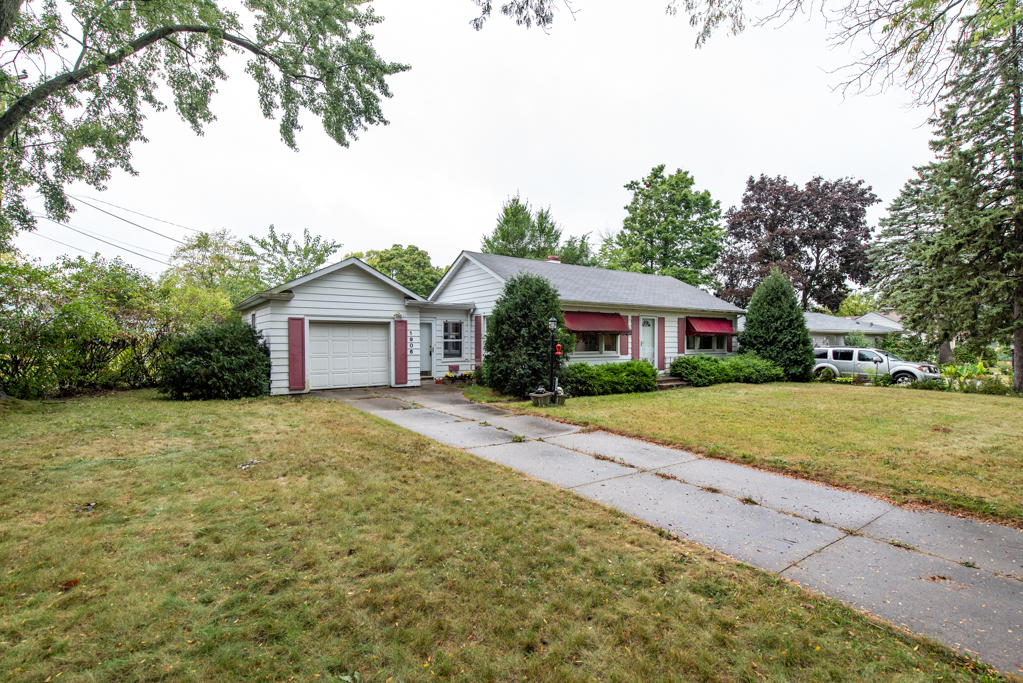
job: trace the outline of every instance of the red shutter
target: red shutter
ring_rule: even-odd
[[[482,316],[475,316],[474,321],[475,337],[474,335],[475,347],[475,359],[478,364],[482,359]]]
[[[657,336],[658,352],[657,356],[658,362],[658,370],[665,370],[665,348],[666,326],[666,321],[664,317],[657,317]]]
[[[632,359],[639,359],[640,355],[640,339],[641,335],[640,324],[640,316],[632,316],[632,333],[635,338],[632,341]]]
[[[621,334],[619,338],[619,345],[620,343],[619,354],[622,355],[629,355],[629,351],[630,335]]]
[[[395,384],[402,385],[408,383],[408,324],[407,320],[396,320],[394,327]]]
[[[685,353],[686,332],[685,321],[685,317],[679,317],[677,323],[678,332],[677,333],[678,337],[677,344],[677,351],[680,355]]]
[[[289,375],[289,390],[298,391],[305,389],[305,320],[301,317],[288,317],[288,353]]]
[[[727,352],[730,353],[733,351],[733,339],[732,335],[728,335],[726,344],[727,348]]]

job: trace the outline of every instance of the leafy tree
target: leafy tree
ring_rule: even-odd
[[[925,342],[920,335],[906,335],[896,332],[885,334],[877,343],[877,348],[887,351],[909,362],[931,363],[935,362],[935,354],[933,345]]]
[[[773,268],[767,278],[756,288],[748,306],[744,330],[739,336],[739,343],[742,352],[751,352],[764,359],[773,362],[782,368],[790,381],[809,381],[814,363],[812,340],[807,329],[803,312],[791,282],[778,268]]]
[[[871,232],[866,223],[866,209],[880,200],[861,180],[842,179],[826,181],[818,175],[800,188],[783,177],[769,178],[761,174],[759,179],[749,178],[741,206],[731,208],[726,214],[729,243],[716,269],[724,282],[716,295],[744,307],[757,286],[773,268],[778,268],[789,277],[800,296],[802,310],[811,310],[815,304],[831,310],[837,309],[850,291],[849,283],[867,284],[870,274],[867,252]]]
[[[837,315],[843,317],[859,317],[878,310],[880,306],[877,301],[876,297],[868,294],[854,294],[849,295],[843,300],[838,309]]]
[[[193,287],[206,290],[223,292],[232,303],[236,303],[257,291],[267,288],[260,275],[258,268],[242,254],[240,242],[226,228],[212,232],[201,232],[186,238],[183,244],[172,252],[169,267],[161,279],[171,287]]]
[[[412,245],[405,247],[397,243],[389,249],[348,255],[363,259],[366,263],[416,293],[425,297],[430,294],[443,277],[446,268],[433,266],[428,253]]]
[[[723,232],[720,226],[720,203],[712,199],[708,191],[694,191],[694,178],[680,168],[672,175],[664,176],[665,165],[658,165],[643,180],[629,182],[625,188],[633,192],[632,200],[625,208],[628,213],[621,231],[604,239],[600,253],[602,265],[608,268],[670,276],[695,286],[714,286],[714,276],[711,270],[722,248]]]
[[[574,265],[592,266],[595,262],[592,246],[589,241],[589,232],[578,237],[572,236],[562,242],[558,249],[557,254],[562,263]]]
[[[930,342],[968,341],[980,348],[992,342],[1014,343],[1015,391],[1023,391],[1023,291],[1023,214],[1017,209],[1023,199],[1023,73],[1020,52],[1023,42],[1015,27],[1005,37],[989,38],[958,50],[959,71],[950,77],[939,115],[935,117],[936,139],[931,143],[939,158],[933,163],[918,169],[918,177],[908,183],[892,206],[872,253],[877,271],[875,287],[904,314],[907,327],[926,334]]]
[[[292,244],[292,235],[288,233],[277,235],[274,225],[271,224],[266,238],[250,236],[251,243],[244,240],[237,243],[238,260],[244,262],[243,269],[254,269],[261,289],[268,289],[311,273],[319,269],[341,248],[342,244],[319,236],[312,237],[308,228],[304,229],[303,236],[304,240],[301,244],[296,240]]]
[[[558,320],[557,343],[562,344],[563,356],[555,356],[555,374],[560,377],[562,368],[568,361],[569,349],[573,348],[574,337],[565,329],[559,293],[555,287],[545,278],[527,273],[514,277],[507,282],[489,318],[483,363],[483,372],[487,385],[504,394],[523,397],[537,388],[548,384],[550,363],[550,332],[547,321],[553,316]]]
[[[280,116],[280,136],[294,150],[302,108],[320,119],[328,136],[345,147],[370,125],[387,124],[380,107],[381,97],[391,97],[386,78],[409,67],[380,59],[373,47],[369,28],[383,20],[368,5],[348,2],[327,3],[316,0],[271,0],[234,7],[214,0],[154,0],[142,3],[76,0],[67,3],[0,0],[0,47],[7,56],[0,72],[0,125],[0,191],[6,204],[0,218],[0,244],[16,229],[32,229],[35,222],[25,202],[25,192],[33,186],[43,195],[48,217],[65,221],[72,209],[62,188],[77,180],[101,190],[115,168],[132,174],[131,143],[144,142],[144,107],[166,108],[157,95],[164,87],[180,117],[198,134],[214,117],[210,102],[219,82],[228,77],[222,65],[227,50],[248,55],[246,71],[256,82],[262,114],[268,118]]]
[[[864,348],[872,346],[871,345],[862,331],[856,330],[849,333],[844,336],[844,345],[854,347]]]

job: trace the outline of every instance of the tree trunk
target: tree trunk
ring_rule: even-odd
[[[940,364],[948,364],[953,362],[952,348],[950,342],[944,342],[940,344],[938,354]]]
[[[1019,61],[1017,39],[1017,28],[1014,23],[1011,33],[1013,48],[1013,148],[1012,152],[1014,193],[1013,244],[1017,260],[1014,271],[1015,286],[1013,290],[1013,348],[1012,359],[1014,376],[1013,387],[1016,392],[1023,392],[1023,265],[1020,261],[1023,256],[1023,181],[1023,101],[1023,86]]]

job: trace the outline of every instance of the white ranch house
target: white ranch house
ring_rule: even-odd
[[[576,345],[570,360],[595,364],[645,358],[662,371],[680,354],[731,355],[740,308],[670,277],[563,264],[555,259],[539,261],[463,251],[428,298],[422,298],[354,257],[243,300],[234,308],[267,339],[271,355],[271,394],[303,393],[312,390],[373,386],[412,387],[446,374],[473,371],[481,361],[488,319],[506,282],[519,273],[530,272],[547,278],[560,292],[566,327],[576,335]]]

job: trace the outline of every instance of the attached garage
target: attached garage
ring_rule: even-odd
[[[271,361],[271,394],[302,393],[313,390],[384,386],[417,386],[420,382],[420,322],[418,309],[410,304],[424,302],[423,298],[354,257],[245,299],[234,308],[261,333],[269,346]],[[427,340],[427,353],[432,344]]]
[[[307,372],[310,390],[388,385],[390,381],[389,357],[389,329],[387,325],[364,323],[338,323],[314,322],[309,324]]]

